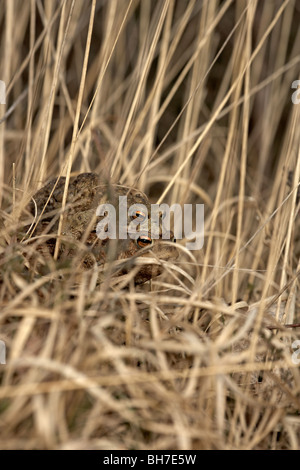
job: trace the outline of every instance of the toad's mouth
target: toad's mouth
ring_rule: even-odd
[[[158,256],[153,250],[148,250],[143,253],[137,253],[134,255],[129,257],[116,260],[112,262],[112,268],[113,276],[133,275],[135,285],[142,284],[152,279],[154,279],[163,273],[166,268],[172,265],[178,255],[177,251],[174,247],[174,252],[172,252],[172,256]],[[109,264],[109,262],[103,266],[104,273]]]
[[[123,241],[116,241],[115,245],[116,251],[109,253],[109,248],[103,258],[101,263],[97,263],[105,278],[105,272],[109,272],[114,276],[128,275],[133,277],[135,284],[143,284],[149,280],[157,277],[162,274],[166,266],[171,264],[178,256],[178,249],[175,243],[175,239],[172,237],[173,241],[153,240],[141,237],[141,240],[130,240],[129,244],[125,247],[121,247]],[[98,261],[99,256],[97,255]]]
[[[152,240],[151,245],[142,249],[134,254],[129,260],[129,266],[123,268],[122,273],[129,272],[131,266],[138,269],[135,279],[135,284],[141,284],[162,274],[166,266],[173,263],[178,258],[178,250],[175,244],[176,240],[172,237],[172,241],[155,240],[155,244]]]

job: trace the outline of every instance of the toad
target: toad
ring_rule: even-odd
[[[100,177],[94,173],[83,173],[70,178],[57,257],[60,260],[69,260],[80,254],[80,264],[83,269],[90,269],[95,263],[99,266],[103,266],[110,261],[120,261],[117,273],[122,274],[129,272],[137,264],[139,268],[135,278],[135,284],[141,284],[158,276],[163,271],[163,261],[171,260],[177,258],[177,251],[173,234],[165,230],[161,218],[154,228],[156,236],[151,238],[151,208],[147,197],[140,190],[122,185],[102,182]],[[29,211],[34,217],[34,223],[28,231],[33,242],[37,242],[37,248],[45,257],[54,256],[65,185],[65,177],[52,179],[34,195],[29,205]],[[107,215],[107,203],[116,209],[115,216],[116,226],[115,239],[105,235],[105,230],[109,232],[103,221]],[[127,207],[132,209],[125,215],[118,202],[126,196]],[[132,230],[132,220],[135,224],[136,230]],[[102,221],[102,233],[99,232]],[[148,225],[148,231],[144,230]],[[98,209],[103,208],[102,212]]]

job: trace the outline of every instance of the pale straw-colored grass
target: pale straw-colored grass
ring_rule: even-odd
[[[300,165],[300,105],[292,104],[292,82],[300,78],[300,11],[297,1],[139,0],[69,1],[9,0],[0,11],[0,79],[6,83],[6,105],[0,104],[0,338],[7,346],[7,364],[0,366],[0,445],[2,449],[292,449],[300,448],[300,373],[294,341],[300,338],[299,294],[300,252],[299,195]],[[185,239],[178,241],[179,258],[165,264],[162,276],[142,286],[133,285],[134,270],[124,277],[108,277],[99,286],[97,269],[78,274],[77,258],[66,265],[43,259],[36,246],[18,238],[18,228],[30,196],[46,181],[61,174],[67,176],[66,192],[70,174],[89,171],[99,172],[103,177],[145,190],[153,203],[205,204],[205,236],[202,250],[187,251]],[[37,275],[36,262],[44,265]]]

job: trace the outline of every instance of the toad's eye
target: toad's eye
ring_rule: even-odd
[[[142,235],[138,237],[136,241],[137,245],[141,248],[148,247],[152,245],[152,239],[146,235]]]
[[[166,216],[166,211],[164,210],[160,212],[160,216],[161,220],[164,220]]]
[[[138,218],[140,222],[143,222],[146,218],[146,214],[141,210],[137,210],[132,214],[131,215],[131,219],[133,220]]]

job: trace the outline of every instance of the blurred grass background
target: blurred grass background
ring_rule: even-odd
[[[0,448],[165,449],[297,449],[300,445],[300,368],[292,361],[293,343],[299,336],[299,328],[281,328],[269,318],[273,315],[281,325],[299,323],[299,200],[297,196],[300,174],[299,141],[299,105],[292,104],[292,82],[300,78],[300,10],[298,1],[256,0],[112,0],[106,1],[0,0],[0,79],[6,83],[6,105],[0,105],[0,198],[1,202],[0,283],[0,338],[7,344],[7,365],[0,365]],[[183,248],[175,269],[141,288],[119,284],[95,286],[93,273],[86,273],[76,285],[50,266],[51,276],[33,276],[26,263],[25,249],[15,236],[27,199],[51,177],[89,171],[98,172],[103,178],[138,187],[148,194],[152,202],[205,204],[205,237],[203,250],[187,253]],[[184,248],[186,239],[178,242]]]

